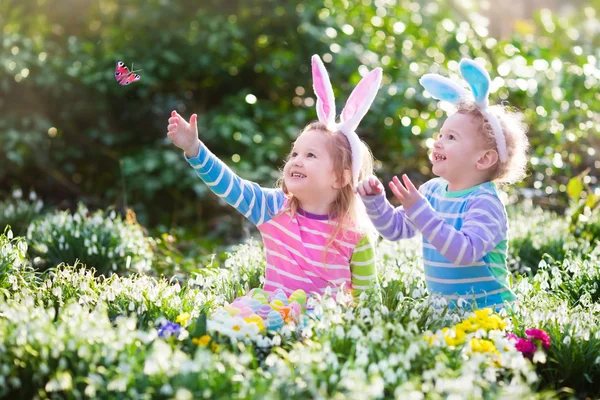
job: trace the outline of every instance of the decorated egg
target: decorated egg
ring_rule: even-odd
[[[272,299],[275,300],[279,300],[285,305],[289,304],[288,303],[288,299],[286,295],[284,294],[278,293],[280,294],[274,295],[276,296]]]
[[[267,297],[264,293],[260,292],[253,294],[253,299],[257,300],[258,301],[262,304],[268,304],[268,302],[269,302]]]
[[[271,293],[269,297],[269,301],[271,301],[277,297],[278,295],[282,295],[288,297],[284,294],[286,293],[280,288],[277,288],[276,290]]]
[[[226,306],[222,308],[231,316],[234,316],[240,314],[241,310],[237,308],[232,306]]]
[[[301,289],[298,289],[292,293],[289,297],[289,303],[296,302],[298,302],[303,308],[307,298],[305,291]]]
[[[261,302],[255,299],[250,299],[247,305],[255,312],[257,312],[262,305]]]
[[[282,328],[284,324],[284,321],[281,315],[277,311],[273,310],[269,314],[267,318],[268,324],[268,329],[271,330],[278,330]]]
[[[261,332],[263,332],[265,328],[264,325],[263,320],[259,315],[255,314],[251,314],[251,315],[247,317],[244,319],[247,323],[252,324],[256,324]]]
[[[279,310],[279,314],[281,315],[285,322],[289,322],[288,319],[290,312],[290,308],[286,306],[284,307],[283,307]]]
[[[291,302],[289,306],[288,306],[290,310],[289,314],[289,318],[297,323],[298,323],[300,316],[302,313],[302,306],[296,301],[292,302]]]
[[[273,310],[278,311],[283,307],[284,307],[284,305],[282,301],[277,299],[275,299],[271,301],[270,305]]]
[[[266,320],[269,314],[273,309],[268,305],[262,305],[259,309],[257,313],[261,318]]]

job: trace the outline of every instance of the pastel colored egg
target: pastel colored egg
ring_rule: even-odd
[[[267,318],[269,328],[267,329],[272,330],[278,330],[282,328],[284,324],[284,321],[282,317],[278,312],[273,310],[269,314]]]
[[[253,288],[248,292],[247,296],[253,297],[253,296],[255,293],[264,292],[264,290],[260,288]]]
[[[247,307],[243,308],[245,309],[242,309],[239,315],[243,318],[245,318],[253,314],[254,314],[254,312],[251,308]]]
[[[244,319],[247,323],[252,324],[254,324],[258,326],[260,332],[263,332],[265,329],[264,325],[263,320],[261,317],[256,314],[252,314]]]
[[[267,296],[263,293],[259,293],[261,292],[253,294],[253,299],[257,300],[258,301],[262,304],[268,304],[269,301],[268,300]]]
[[[272,309],[269,305],[262,305],[259,309],[257,313],[262,319],[267,319],[268,316]]]
[[[250,299],[249,303],[248,301],[248,306],[253,310],[256,312],[262,306],[261,302],[255,299]]]
[[[230,306],[226,306],[222,308],[231,316],[234,316],[240,314],[241,311],[238,308]]]
[[[285,305],[289,304],[288,303],[288,299],[286,295],[284,294],[277,294],[274,298],[273,300],[279,300]]]
[[[269,297],[269,301],[271,301],[277,297],[279,294],[279,296],[282,295],[288,297],[284,294],[286,293],[280,288],[277,288],[276,290],[271,293]]]
[[[290,308],[286,306],[287,307],[282,307],[279,311],[279,313],[286,322],[287,322],[288,317],[290,313]]]
[[[294,301],[295,302],[290,303],[289,307],[290,311],[289,314],[289,318],[298,323],[299,319],[299,318],[302,313],[302,307],[298,302]]]
[[[272,301],[271,301],[270,305],[273,310],[277,311],[284,307],[283,301],[276,299]]]
[[[306,302],[307,297],[305,291],[301,289],[298,289],[292,293],[289,297],[289,303],[291,303],[295,301],[297,302],[303,306]]]

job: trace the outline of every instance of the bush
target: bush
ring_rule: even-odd
[[[125,220],[114,211],[104,211],[100,210],[92,213],[84,206],[80,204],[76,212],[72,214],[68,211],[58,211],[48,215],[30,225],[27,234],[34,255],[40,258],[34,264],[43,268],[53,267],[61,263],[74,264],[78,261],[96,269],[98,273],[108,275],[115,273],[146,272],[150,271],[153,254],[143,229],[129,213]]]

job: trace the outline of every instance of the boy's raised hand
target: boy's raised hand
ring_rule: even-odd
[[[371,176],[362,180],[358,185],[357,190],[359,194],[363,197],[381,194],[384,190],[383,184],[374,176]]]
[[[405,210],[409,209],[422,199],[423,197],[416,187],[415,187],[406,174],[403,174],[402,178],[404,183],[404,186],[401,181],[395,176],[389,184],[390,188],[395,196],[395,197],[399,199],[403,206]]]
[[[189,123],[175,111],[172,111],[171,116],[168,121],[169,123],[167,136],[176,146],[183,150],[188,158],[196,157],[199,153],[200,143],[198,136],[197,121],[197,115],[193,114],[190,118],[190,122]]]

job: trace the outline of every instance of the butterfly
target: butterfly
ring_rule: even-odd
[[[132,83],[141,79],[140,75],[134,73],[135,71],[130,72],[127,66],[122,62],[118,61],[116,66],[115,73],[115,78],[120,85],[128,85]],[[132,67],[133,69],[133,64]],[[140,71],[142,70],[137,70]]]

